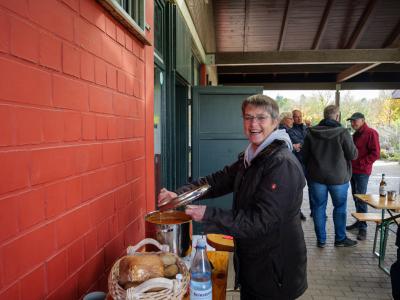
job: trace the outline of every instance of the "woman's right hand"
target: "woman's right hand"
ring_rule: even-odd
[[[158,196],[158,204],[159,204],[164,201],[167,200],[177,197],[177,194],[168,190],[164,188],[162,188]]]

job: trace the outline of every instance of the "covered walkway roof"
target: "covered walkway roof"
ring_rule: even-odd
[[[282,89],[335,89],[339,83],[342,89],[392,89],[400,87],[400,0],[323,0],[319,1],[309,0],[185,0],[205,51],[211,63],[217,66],[219,84],[262,85],[267,88]]]

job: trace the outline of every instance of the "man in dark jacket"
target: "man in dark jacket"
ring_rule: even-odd
[[[303,156],[302,149],[301,149],[304,143],[304,140],[307,133],[307,128],[303,123],[302,118],[302,114],[300,110],[293,110],[292,114],[293,118],[293,126],[288,131],[288,133],[292,141],[295,155],[301,163],[303,166]]]
[[[368,205],[364,202],[357,199],[354,195],[357,194],[366,194],[369,177],[372,171],[372,165],[380,156],[380,150],[379,137],[378,132],[368,126],[362,113],[356,112],[351,117],[346,120],[351,121],[351,125],[355,132],[353,135],[353,139],[358,151],[358,158],[352,161],[352,170],[351,185],[353,197],[355,203],[356,211],[360,213],[364,213],[368,212]],[[365,222],[358,221],[353,224],[345,228],[348,230],[358,229],[357,240],[365,240],[367,232],[367,223]]]
[[[304,143],[304,140],[308,130],[305,124],[303,124],[302,116],[302,112],[296,109],[292,111],[293,122],[293,126],[287,130],[293,145],[293,152],[296,157],[302,165],[305,176],[307,177],[306,171],[303,158],[303,154],[302,147]],[[309,193],[309,204],[312,217],[313,202],[311,197],[310,190]],[[302,212],[301,215],[301,219],[306,221],[306,218]]]
[[[346,217],[347,195],[351,173],[351,161],[357,157],[357,150],[348,131],[338,122],[340,113],[338,107],[334,105],[329,105],[324,110],[324,118],[317,126],[310,128],[303,145],[303,156],[309,181],[310,189],[314,203],[313,213],[314,225],[317,238],[317,246],[323,248],[326,244],[326,209],[328,197],[328,191],[331,196],[334,208],[333,213],[333,218],[335,230],[335,247],[353,247],[358,243],[346,237]]]
[[[177,190],[178,194],[186,190],[206,182],[212,187],[203,198],[214,198],[233,192],[233,207],[229,209],[192,205],[187,207],[186,213],[192,216],[193,220],[204,222],[206,233],[221,233],[233,236],[235,245],[234,262],[236,274],[236,285],[240,285],[241,299],[257,300],[266,299],[295,299],[302,295],[307,287],[306,263],[307,259],[305,242],[299,213],[302,201],[302,192],[305,182],[301,166],[291,152],[292,144],[285,130],[277,130],[279,109],[275,101],[265,95],[255,95],[246,99],[242,105],[244,131],[250,143],[245,152],[241,154],[236,162],[191,184]],[[163,189],[157,198],[161,201],[176,196],[176,194]]]

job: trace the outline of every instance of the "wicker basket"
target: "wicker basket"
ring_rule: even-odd
[[[150,279],[135,287],[125,290],[118,284],[120,259],[117,260],[111,269],[108,280],[108,285],[109,291],[114,300],[137,300],[141,299],[146,300],[177,299],[182,299],[186,292],[187,291],[190,278],[189,272],[184,262],[179,257],[174,254],[177,259],[177,265],[179,269],[179,273],[182,274],[182,279],[180,282],[175,279],[172,280],[164,278],[156,278]],[[155,246],[161,251],[156,253],[169,252],[169,245],[162,245],[155,240],[151,239],[144,239],[136,245],[128,247],[127,252],[128,255],[145,255],[147,253],[137,252],[138,249],[145,245],[150,244]],[[162,290],[155,292],[147,292],[154,288],[163,288]]]

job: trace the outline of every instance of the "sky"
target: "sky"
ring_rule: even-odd
[[[279,95],[284,97],[298,101],[299,100],[301,95],[310,96],[314,93],[318,92],[314,90],[264,90],[264,94],[274,99]],[[382,90],[341,90],[341,93],[346,93],[350,92],[354,97],[356,99],[361,99],[363,98],[370,99],[378,97],[379,93]],[[336,92],[334,91],[330,91],[334,94]]]

